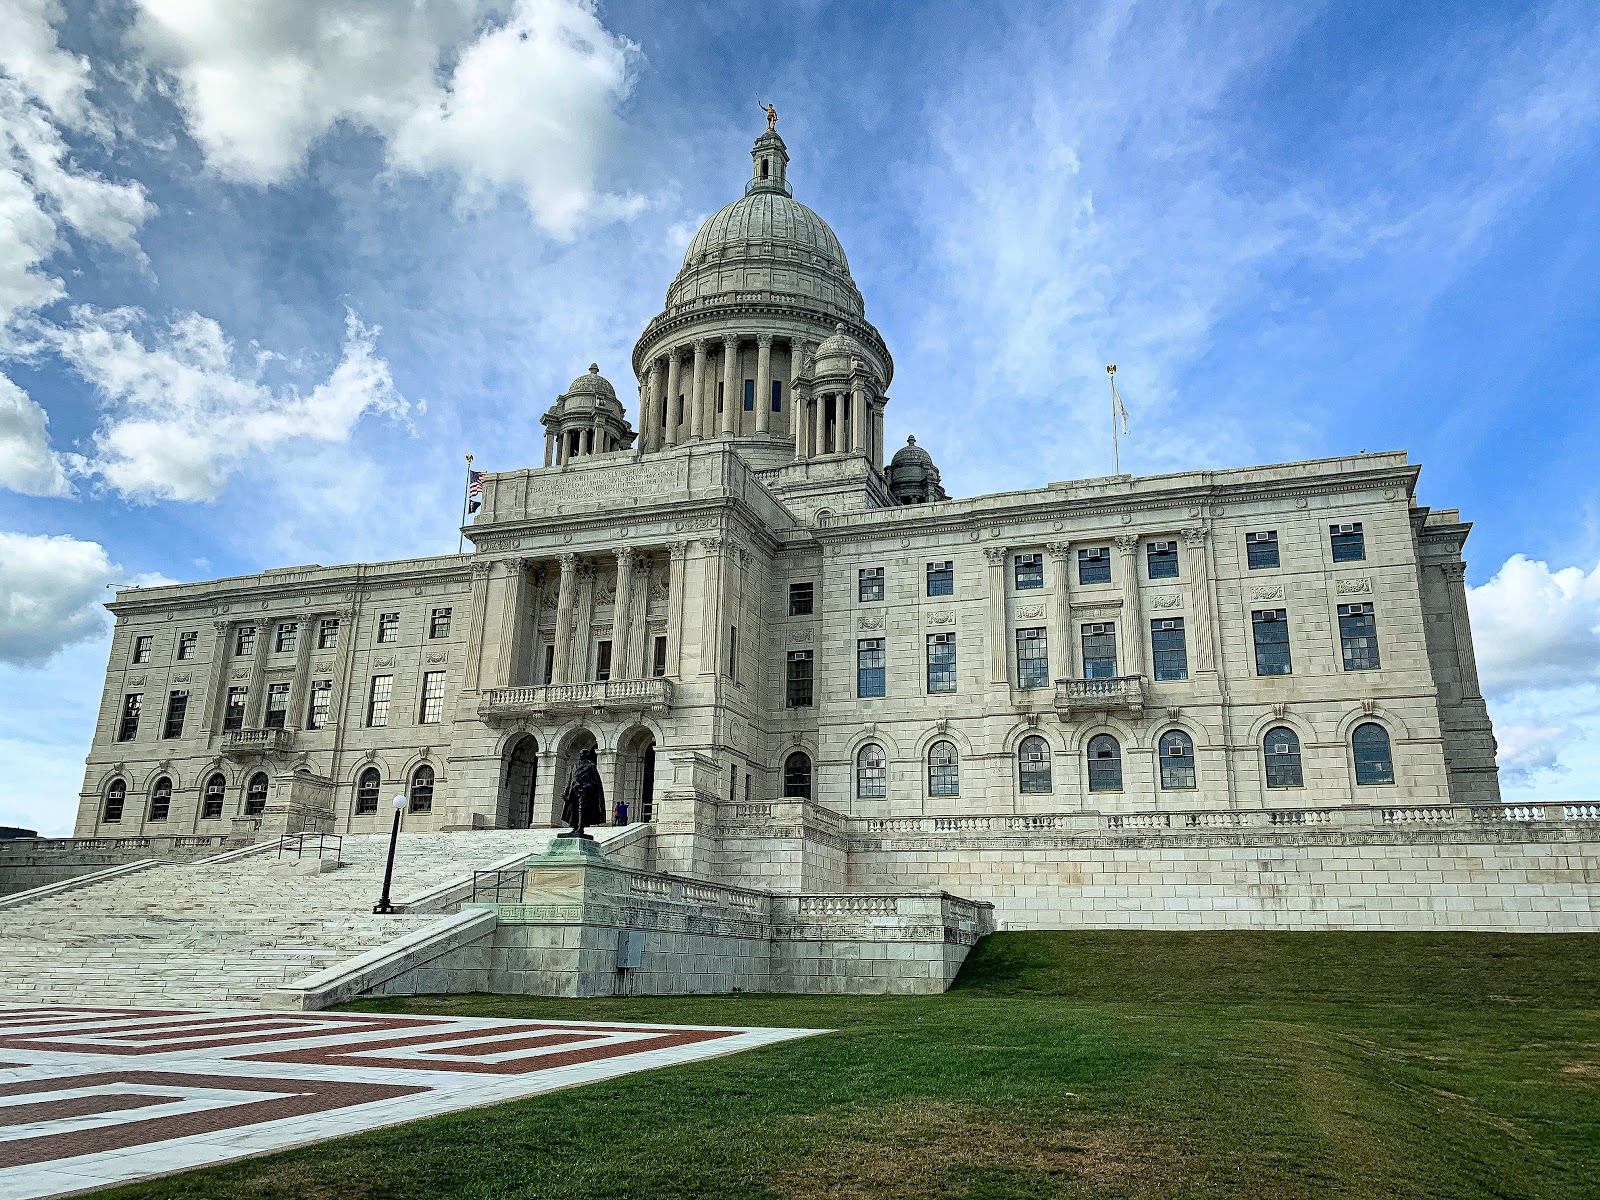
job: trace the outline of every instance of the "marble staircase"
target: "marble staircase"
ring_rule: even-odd
[[[380,894],[388,835],[350,835],[343,838],[340,868],[317,873],[314,856],[279,858],[275,843],[258,851],[193,863],[160,863],[34,898],[16,897],[0,913],[0,1003],[150,1005],[208,1008],[255,1007],[263,993],[377,948],[439,920],[438,911],[377,916],[370,911]],[[543,829],[401,834],[391,890],[396,903],[437,890],[471,872],[543,850],[556,831]],[[597,828],[601,841],[626,831]]]

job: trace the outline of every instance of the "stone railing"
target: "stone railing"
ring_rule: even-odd
[[[231,757],[242,758],[271,753],[285,752],[293,748],[294,740],[294,730],[274,728],[270,729],[242,729],[225,732],[222,742],[222,752]]]
[[[1145,680],[1141,674],[1101,679],[1065,679],[1056,681],[1055,696],[1055,708],[1063,716],[1081,712],[1126,712],[1136,717],[1141,713],[1145,702]]]
[[[477,711],[484,720],[511,719],[550,713],[605,711],[659,711],[671,708],[674,688],[671,680],[664,677],[644,679],[494,688],[484,691]]]

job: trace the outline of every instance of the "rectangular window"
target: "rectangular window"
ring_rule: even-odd
[[[1361,523],[1330,525],[1330,534],[1333,562],[1363,561],[1365,557],[1363,527]]]
[[[745,412],[753,412],[755,407],[755,379],[746,379],[744,382],[744,400],[743,407]]]
[[[728,661],[727,674],[729,678],[736,682],[738,678],[738,630],[736,626],[730,626],[728,645]]]
[[[724,407],[724,385],[722,381],[718,381],[715,388],[716,404],[715,413],[722,414]]]
[[[1151,621],[1154,678],[1158,681],[1178,681],[1187,679],[1186,632],[1183,618],[1165,618]]]
[[[136,665],[149,663],[152,655],[153,641],[153,635],[135,637],[132,658],[132,663]]]
[[[652,677],[664,677],[666,673],[667,647],[667,640],[665,636],[658,635],[654,638],[652,656]]]
[[[612,640],[600,640],[596,646],[595,680],[602,682],[607,681],[611,678],[612,656]]]
[[[789,588],[789,615],[808,615],[813,613],[813,584],[809,582],[803,583],[792,583]]]
[[[775,413],[782,411],[782,398],[783,386],[781,381],[773,380],[771,386],[771,411]]]
[[[1050,687],[1046,630],[1041,628],[1020,628],[1016,630],[1017,682],[1019,688],[1028,689]]]
[[[163,732],[163,739],[173,739],[182,737],[189,695],[188,690],[174,690],[170,692]]]
[[[729,799],[730,803],[737,803],[738,772],[738,768],[737,764],[730,764],[729,789]]]
[[[250,656],[254,654],[256,645],[256,629],[252,626],[241,627],[237,632],[235,654],[240,657]]]
[[[956,656],[955,633],[928,634],[927,641],[927,693],[952,693],[957,691]]]
[[[133,740],[137,734],[142,708],[142,693],[131,693],[125,695],[118,732],[117,741],[124,742]]]
[[[1344,671],[1379,670],[1380,662],[1375,626],[1374,605],[1369,603],[1338,605],[1338,616]]]
[[[1042,553],[1018,554],[1014,559],[1015,589],[1020,590],[1039,588],[1043,588],[1043,566]]]
[[[953,562],[948,560],[943,562],[928,563],[926,569],[927,576],[926,593],[929,597],[953,595]]]
[[[286,682],[268,684],[263,726],[268,729],[282,729],[286,725],[290,688],[290,684]]]
[[[1147,563],[1148,577],[1152,579],[1163,578],[1175,578],[1179,576],[1179,566],[1177,544],[1174,540],[1147,543]]]
[[[810,707],[813,703],[813,652],[809,650],[787,652],[785,706],[791,708]]]
[[[422,685],[422,699],[419,720],[419,724],[435,724],[443,722],[446,672],[441,670],[425,672]]]
[[[316,680],[311,683],[310,702],[308,710],[306,729],[311,730],[318,730],[328,727],[331,701],[331,680]]]
[[[396,613],[386,613],[379,616],[376,641],[380,644],[397,642],[399,638],[399,629],[400,615]]]
[[[1278,536],[1276,531],[1257,531],[1246,534],[1247,564],[1249,570],[1278,568],[1280,564]]]
[[[1111,581],[1111,559],[1109,546],[1078,549],[1078,571],[1080,584],[1107,583]]]
[[[223,727],[224,731],[236,731],[241,729],[243,725],[248,695],[248,686],[231,686],[227,691]]]
[[[1113,678],[1117,677],[1117,663],[1115,623],[1083,624],[1081,631],[1083,650],[1083,678],[1088,679]]]
[[[452,608],[434,608],[431,613],[429,625],[429,639],[447,638],[450,634],[452,614]]]
[[[1254,611],[1252,618],[1257,676],[1287,675],[1292,673],[1289,635],[1285,609]]]
[[[884,567],[861,568],[858,572],[858,602],[876,602],[884,600]]]
[[[339,634],[340,622],[338,618],[325,618],[320,620],[319,625],[317,647],[321,650],[330,650],[336,648]]]
[[[885,639],[881,638],[858,639],[858,696],[862,698],[882,697],[886,695],[886,662]]]
[[[371,727],[383,727],[388,725],[389,709],[393,679],[392,675],[376,675],[371,678],[367,725]]]
[[[543,677],[543,684],[548,686],[553,682],[553,669],[555,654],[554,644],[545,646]]]
[[[287,653],[296,651],[298,641],[298,623],[282,623],[277,626],[275,648],[275,653]]]
[[[177,652],[176,656],[179,661],[194,659],[196,652],[198,633],[193,631],[180,633],[177,646]]]

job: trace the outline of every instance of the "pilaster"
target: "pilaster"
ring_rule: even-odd
[[[1114,540],[1118,554],[1117,577],[1122,603],[1122,625],[1119,649],[1119,674],[1127,676],[1146,674],[1144,647],[1145,643],[1144,626],[1138,576],[1138,548],[1141,538],[1136,534],[1117,535]]]
[[[1004,569],[1007,553],[1006,546],[987,546],[982,549],[987,564],[990,659],[990,683],[1004,686],[1008,681],[1008,662],[1006,600]]]
[[[1057,665],[1051,679],[1073,679],[1079,676],[1076,648],[1072,636],[1070,578],[1071,546],[1069,542],[1050,542],[1045,548],[1052,565],[1052,576],[1055,586],[1055,603],[1051,609],[1050,639],[1056,648],[1051,651]]]
[[[755,404],[756,430],[758,434],[766,434],[770,431],[771,408],[771,350],[773,339],[771,334],[760,334],[757,338],[758,350],[755,383]]]

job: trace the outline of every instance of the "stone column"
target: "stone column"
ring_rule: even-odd
[[[755,403],[756,433],[767,434],[770,430],[771,406],[771,349],[773,338],[771,334],[762,334],[757,337],[758,352],[755,382]]]
[[[521,632],[524,626],[523,610],[526,605],[526,584],[527,574],[525,560],[518,558],[500,560],[506,582],[501,615],[500,634],[495,673],[495,686],[505,687],[513,685]]]
[[[734,436],[738,429],[739,415],[742,411],[742,392],[738,392],[738,354],[739,338],[733,334],[725,334],[722,339],[723,377],[724,400],[721,427],[722,436],[729,437]]]
[[[552,432],[546,431],[545,437],[544,458],[543,466],[547,468],[554,464],[554,447],[555,438]]]
[[[660,415],[658,363],[652,358],[646,370],[644,384],[644,398],[641,402],[640,422],[641,428],[640,448],[645,451],[653,451],[659,448],[659,426]]]
[[[305,707],[310,670],[310,653],[320,614],[315,614],[301,621],[297,639],[295,668],[291,683],[286,724],[289,728],[300,729],[305,727]]]
[[[988,601],[990,632],[990,678],[992,683],[1003,685],[1009,680],[1006,609],[1005,568],[1007,546],[987,546],[982,549],[988,566]]]
[[[679,428],[682,417],[679,401],[680,389],[681,360],[678,348],[674,347],[668,353],[667,386],[667,397],[664,436],[664,443],[669,446],[677,445],[679,438]]]
[[[1070,679],[1078,677],[1077,650],[1072,635],[1070,588],[1071,546],[1066,542],[1046,543],[1046,550],[1051,560],[1054,577],[1056,602],[1052,610],[1052,618],[1049,636],[1054,647],[1051,651],[1055,664],[1053,679]]]
[[[616,550],[617,580],[614,602],[612,662],[612,674],[615,679],[633,678],[631,648],[632,636],[631,613],[633,571],[637,555],[634,547],[625,545]]]
[[[682,677],[681,660],[684,593],[684,576],[689,542],[676,542],[669,545],[669,596],[667,626],[667,673],[674,678]]]
[[[463,692],[476,692],[480,686],[490,572],[492,564],[486,561],[474,561],[471,566],[471,594],[468,636],[463,675]]]
[[[808,389],[791,389],[791,422],[794,433],[794,462],[805,461],[808,456],[806,446],[810,424],[809,408],[810,398]]]
[[[552,683],[561,684],[571,682],[570,670],[575,596],[577,557],[574,553],[566,552],[559,555],[560,576],[557,606]]]
[[[725,540],[716,537],[700,539],[704,569],[703,603],[701,617],[700,674],[715,674],[719,672],[723,654],[722,605],[722,590],[725,571],[724,554],[727,544]]]
[[[217,621],[213,623],[215,637],[212,648],[212,655],[208,674],[201,731],[208,735],[221,729],[225,704],[227,668],[232,642],[232,633],[235,623],[231,621]]]
[[[587,653],[591,638],[595,594],[597,586],[597,572],[593,562],[583,561],[578,564],[578,586],[572,650],[572,677],[568,682],[589,682]]]
[[[265,699],[265,688],[264,675],[269,641],[275,630],[276,621],[272,619],[262,619],[255,622],[257,634],[253,657],[251,661],[245,717],[243,728],[260,729]]]
[[[691,378],[689,436],[692,441],[703,437],[704,415],[704,385],[706,373],[707,339],[698,338],[693,341],[693,362]]]
[[[1217,624],[1210,574],[1207,542],[1210,530],[1204,526],[1182,530],[1194,615],[1194,641],[1197,672],[1212,672],[1216,670],[1215,631]]]
[[[802,437],[803,425],[802,421],[803,415],[802,406],[795,398],[800,394],[796,382],[803,374],[806,342],[801,339],[792,339],[790,344],[791,348],[791,365],[789,389],[791,394],[790,415],[790,422],[793,435],[798,447]]]
[[[828,453],[826,437],[827,426],[826,421],[827,394],[819,394],[813,398],[811,437],[811,456],[819,456]]]
[[[1117,535],[1114,540],[1118,552],[1117,578],[1122,600],[1122,614],[1119,643],[1119,674],[1124,676],[1145,675],[1145,633],[1137,572],[1139,535],[1135,534]]]
[[[358,608],[346,608],[333,614],[339,621],[336,648],[336,655],[330,695],[330,718],[337,726],[339,731],[335,748],[342,747],[343,731],[345,727],[344,711],[352,667]]]
[[[863,453],[866,448],[866,406],[863,386],[858,382],[853,385],[851,396],[851,451],[857,453]]]
[[[1481,687],[1471,635],[1470,617],[1465,592],[1465,580],[1466,565],[1464,561],[1457,560],[1440,563],[1450,610],[1453,641],[1456,647],[1460,672],[1460,689],[1463,700],[1481,700]]]

